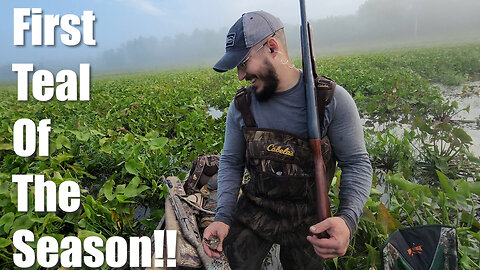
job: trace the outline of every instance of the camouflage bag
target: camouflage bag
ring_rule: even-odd
[[[454,270],[458,269],[457,251],[457,239],[455,227],[440,225],[427,225],[396,230],[381,248],[381,257],[382,269],[389,270],[418,270],[422,269],[443,270]]]
[[[201,155],[193,163],[189,173],[181,185],[177,177],[169,177],[172,189],[181,200],[182,207],[187,215],[190,224],[195,224],[201,235],[203,231],[213,220],[217,202],[216,190],[217,188],[217,176],[219,161],[219,157],[214,155]],[[192,243],[190,238],[182,232],[177,216],[168,195],[165,205],[165,214],[163,219],[158,225],[156,229],[166,229],[177,230],[177,244],[176,253],[177,267],[184,269],[192,269],[205,268],[201,260],[197,249],[198,243]],[[178,182],[181,188],[176,188]],[[165,268],[152,268],[151,269],[167,269]],[[151,258],[155,258],[154,253]],[[181,190],[183,192],[177,193]]]
[[[200,208],[197,208],[197,220],[200,229],[204,229],[214,221],[214,214],[217,204],[217,178],[219,163],[219,157],[215,155],[201,155],[193,163],[189,174],[184,182],[184,190],[191,199],[193,194],[200,200],[195,203]]]
[[[210,182],[210,188],[216,190],[216,183],[217,175],[219,164],[219,157],[215,155],[201,155],[193,162],[192,166],[188,175],[184,182],[184,188],[187,194],[190,195],[199,192],[202,187],[206,185]]]

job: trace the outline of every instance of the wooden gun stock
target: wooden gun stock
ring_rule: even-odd
[[[320,222],[322,221],[329,217],[330,217],[330,203],[328,195],[328,190],[329,186],[326,177],[326,170],[325,165],[322,154],[321,139],[310,139],[309,143],[312,150],[314,165],[315,163],[315,174],[316,194],[317,216]],[[329,236],[325,231],[319,234],[319,238],[328,238]]]

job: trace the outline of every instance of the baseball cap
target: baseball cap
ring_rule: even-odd
[[[234,68],[239,65],[246,56],[252,47],[254,46],[270,35],[283,28],[284,27],[280,19],[264,11],[254,11],[252,12],[244,13],[230,29],[226,37],[225,52],[224,56],[214,65],[213,69],[218,72],[224,72]]]

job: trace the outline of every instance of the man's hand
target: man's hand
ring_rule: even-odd
[[[313,236],[307,236],[307,240],[313,245],[315,251],[318,255],[324,259],[333,258],[337,257],[342,256],[346,253],[350,239],[350,231],[348,227],[343,219],[339,217],[332,217],[327,219],[310,227],[310,231],[314,234]],[[324,231],[326,231],[331,238],[325,238],[319,239],[316,235]]]
[[[216,222],[211,223],[204,231],[202,243],[204,248],[205,253],[210,257],[220,258],[220,254],[223,250],[223,241],[224,239],[227,235],[229,231],[230,226],[222,222],[220,222],[216,221]],[[219,243],[217,249],[215,250],[210,249],[207,245],[205,241],[205,239],[210,239],[211,236],[215,236],[219,238]]]

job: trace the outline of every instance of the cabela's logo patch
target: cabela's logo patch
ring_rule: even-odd
[[[295,150],[289,147],[286,147],[278,146],[274,144],[269,144],[271,145],[268,145],[266,150],[270,152],[273,152],[278,153],[283,155],[294,156]]]

